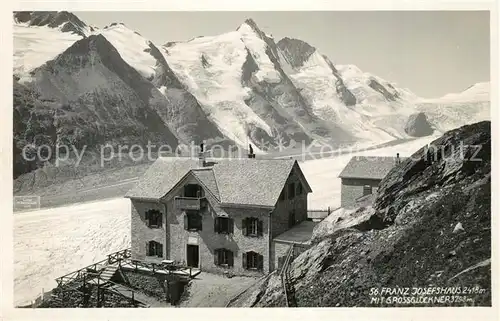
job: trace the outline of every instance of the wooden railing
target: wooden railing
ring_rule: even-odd
[[[123,285],[113,282],[110,280],[105,280],[101,277],[99,273],[90,273],[86,276],[93,278],[93,280],[97,280],[97,284],[95,284],[100,291],[109,292],[113,293],[126,299],[130,300],[130,301],[133,305],[137,306],[138,301],[135,300],[135,292],[131,289],[128,288]],[[122,288],[126,293],[130,293],[130,297],[120,291],[116,290],[109,286],[116,286]]]
[[[285,298],[287,308],[288,307],[297,307],[294,288],[293,284],[290,282],[289,273],[289,269],[290,263],[293,259],[294,255],[294,245],[292,244],[289,249],[284,263],[280,272],[281,280]]]
[[[119,263],[123,260],[130,258],[131,254],[131,249],[126,249],[120,251],[109,254],[107,258],[98,262],[92,264],[73,272],[67,274],[56,279],[58,286],[62,286],[70,282],[78,280],[82,280],[87,274],[92,273],[96,273],[103,270],[107,266],[118,262]]]
[[[185,210],[200,210],[202,206],[201,205],[201,198],[195,197],[175,197],[175,205],[176,209]]]
[[[171,265],[167,265],[160,263],[148,262],[137,260],[127,259],[120,260],[119,267],[121,268],[130,269],[136,272],[142,269],[147,269],[145,270],[150,271],[154,274],[163,272],[175,274],[176,271],[185,270],[189,272],[187,276],[191,278],[194,276],[192,267],[182,266],[175,264]]]
[[[333,212],[339,209],[341,207],[329,207],[325,209],[308,209],[307,212],[307,217],[310,219],[322,220],[332,213]]]

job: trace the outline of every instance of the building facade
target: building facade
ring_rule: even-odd
[[[386,157],[372,156],[368,157],[362,156],[353,156],[339,176],[341,179],[341,207],[348,208],[352,208],[359,207],[368,198],[373,197],[376,193],[379,185],[382,180],[389,172],[393,168],[404,160],[404,158],[400,158],[399,154],[395,157]]]
[[[131,224],[132,258],[140,260],[158,262],[167,259],[182,262],[186,265],[210,272],[229,272],[239,275],[253,275],[271,272],[277,267],[272,239],[307,219],[307,195],[311,190],[297,162],[292,160],[260,160],[255,158],[232,160],[221,160],[209,163],[204,160],[198,161],[177,158],[170,160],[160,159],[155,162],[140,181],[126,196],[131,199]]]

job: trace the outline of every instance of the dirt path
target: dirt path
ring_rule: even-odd
[[[134,299],[147,305],[151,308],[160,307],[171,307],[170,303],[160,301],[150,296],[148,296],[140,292],[134,290]],[[132,298],[131,291],[131,289],[122,285],[116,284],[110,288],[120,293],[126,297],[131,298]]]
[[[237,276],[230,278],[219,275],[207,273],[201,273],[198,277],[192,280],[187,290],[189,294],[188,298],[179,305],[182,307],[225,307],[229,300],[254,283],[258,279],[251,277],[239,277]]]

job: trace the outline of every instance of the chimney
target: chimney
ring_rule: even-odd
[[[249,144],[249,151],[248,158],[255,158],[255,154],[253,153],[253,149],[251,144]]]
[[[397,153],[396,158],[396,165],[400,164],[401,160],[400,159],[399,153]]]
[[[200,151],[198,155],[199,163],[199,167],[205,167],[206,162],[205,160],[205,156],[204,145],[202,142],[200,145]]]

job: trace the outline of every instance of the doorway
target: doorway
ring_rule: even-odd
[[[187,263],[188,267],[194,267],[198,268],[199,266],[199,246],[197,245],[187,245],[186,258]]]

